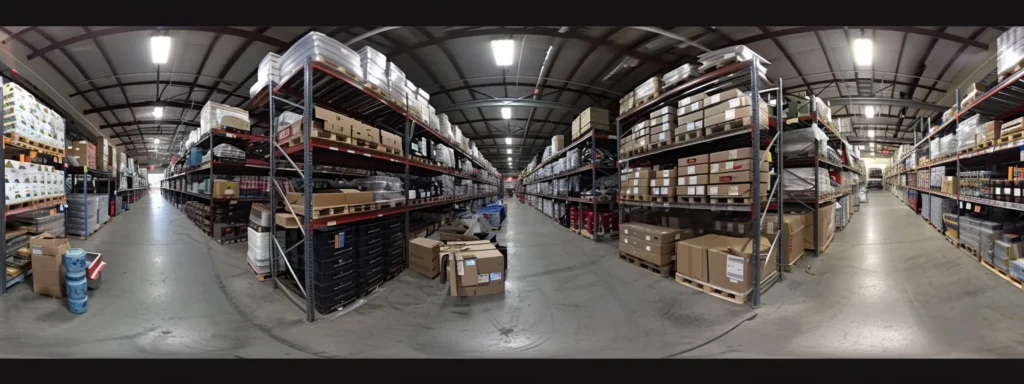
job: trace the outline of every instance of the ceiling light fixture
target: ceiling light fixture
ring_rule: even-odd
[[[873,61],[873,41],[864,37],[856,39],[853,43],[853,51],[855,63],[858,66],[870,66]]]
[[[507,155],[508,154],[512,154],[512,149],[510,148],[506,150]]]
[[[151,37],[151,50],[152,60],[154,64],[164,64],[168,61],[171,45],[171,40],[170,36],[158,35]]]
[[[163,114],[163,107],[155,107],[153,111],[153,116],[157,119],[158,119],[162,118]]]
[[[512,143],[512,138],[510,137],[506,137],[505,140],[506,145],[511,145]]]
[[[502,107],[501,109],[501,113],[502,119],[507,120],[511,119],[511,108],[509,107]]]
[[[501,66],[509,66],[513,64],[514,50],[514,42],[510,39],[504,39],[502,40],[492,40],[491,44],[495,59],[496,65]]]
[[[507,161],[511,162],[509,163],[511,164],[512,159],[513,158],[509,157],[508,156]]]
[[[874,106],[865,106],[864,111],[866,117],[869,118],[874,118],[876,115],[876,111]]]
[[[874,138],[875,136],[875,130],[869,130],[868,129],[867,134],[869,138]]]
[[[157,139],[154,139],[154,144],[158,144],[157,145],[160,143],[160,139],[159,138],[155,138]]]

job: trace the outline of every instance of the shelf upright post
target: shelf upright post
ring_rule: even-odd
[[[758,86],[759,74],[759,61],[756,57],[752,61],[751,70],[751,101],[752,117],[751,121],[752,141],[752,162],[754,170],[752,180],[752,208],[753,220],[752,249],[753,267],[751,272],[753,277],[752,300],[752,307],[757,308],[761,307],[760,296],[761,279],[760,248],[761,230],[760,173],[758,169],[760,162],[760,124],[759,103],[761,103]]]
[[[270,265],[271,279],[273,282],[273,288],[278,289],[277,270],[276,260],[277,258],[277,250],[274,244],[277,232],[276,221],[277,194],[276,187],[276,174],[277,166],[275,142],[276,144],[277,130],[275,115],[274,85],[272,80],[268,80],[268,109],[270,126],[268,135],[269,155],[269,175],[270,179],[267,185],[269,197],[269,204],[268,209],[270,213],[270,233],[272,240],[268,242],[267,248],[270,256]]]
[[[960,162],[960,157],[959,150],[957,150],[956,159],[956,169],[957,185],[958,187],[956,192],[957,198],[955,205],[957,207],[956,211],[957,215],[958,231],[959,229],[960,207],[959,184]],[[957,112],[954,117],[955,118],[954,125],[954,136],[959,128],[959,123],[961,110],[960,107],[961,102],[959,88],[955,92],[955,104],[957,108]],[[1007,175],[1010,179],[1013,175]],[[930,116],[929,118],[929,124],[930,122]]]
[[[88,215],[88,174],[88,162],[86,159],[86,164],[83,168],[83,197],[84,215],[83,219],[84,223],[84,230],[83,237],[87,240],[89,236]]]
[[[814,226],[813,234],[814,254],[815,257],[820,257],[820,228],[818,228],[820,223],[819,218],[819,212],[821,201],[821,194],[819,174],[821,155],[821,142],[815,139],[814,169],[813,167],[814,177],[814,185],[812,189],[814,197],[813,207],[812,207]],[[811,105],[812,129],[818,129],[818,114],[817,105],[813,99],[814,95],[811,95]]]
[[[220,127],[210,127],[209,133],[209,152],[210,158],[208,186],[209,198],[209,203],[208,207],[209,211],[209,231],[208,235],[212,238],[215,238],[214,231],[214,225],[216,213],[214,206],[215,203],[213,191],[214,179],[214,166],[213,151],[214,143],[213,139],[214,135],[214,130]]]
[[[593,218],[592,222],[594,226],[593,232],[591,234],[593,242],[597,242],[600,236],[598,229],[600,222],[600,218],[598,210],[597,185],[597,151],[596,127],[592,127],[590,135],[591,149],[591,179],[592,189],[591,193],[592,203],[592,212]],[[582,219],[582,208],[581,210],[579,218]],[[580,203],[581,208],[583,203]]]
[[[616,117],[616,134],[615,139],[616,147],[614,152],[616,155],[616,168],[617,174],[621,175],[621,170],[623,166],[621,156],[622,156],[621,147],[621,121]],[[618,214],[618,224],[621,225],[624,219],[623,206],[619,203],[617,208]],[[620,188],[618,195],[614,197],[618,202],[618,196],[623,195],[623,191]],[[620,175],[620,180],[616,182],[621,185],[621,176]],[[625,165],[628,166],[628,161]]]
[[[779,241],[781,242],[784,222],[783,205],[783,180],[784,168],[783,147],[783,129],[784,125],[783,114],[783,79],[780,77],[777,84],[776,109],[776,117],[778,132],[778,137],[776,146],[778,155],[778,164],[777,168],[778,180],[776,188],[777,200],[778,222]],[[777,244],[777,273],[782,274],[783,250],[781,244]]]
[[[408,265],[409,255],[409,250],[408,239],[411,234],[410,219],[410,211],[407,207],[410,207],[409,192],[411,189],[411,181],[409,171],[410,170],[409,161],[411,157],[411,141],[413,138],[415,127],[414,122],[407,116],[405,124],[405,134],[403,142],[403,150],[405,163],[404,176],[405,190],[406,192],[404,198],[406,199],[405,206],[407,208],[403,214],[404,216],[404,229],[406,233],[406,241],[403,242],[405,265]]]
[[[303,250],[304,256],[306,307],[307,315],[306,322],[310,324],[316,324],[313,259],[312,229],[311,222],[312,215],[313,173],[311,137],[313,113],[313,95],[312,66],[310,58],[305,58],[303,69],[303,121],[302,126],[304,138],[303,173],[306,179],[303,181],[304,207],[303,225],[305,229],[305,234]]]
[[[0,209],[0,216],[3,220],[4,224],[0,225],[0,239],[3,239],[0,243],[0,254],[2,254],[6,265],[7,246],[6,233],[6,219],[7,211],[6,200]],[[7,285],[7,277],[6,273],[0,273],[0,296],[6,295]],[[6,160],[5,144],[0,141],[0,159]],[[0,187],[6,191],[6,187],[4,179],[7,177],[5,173],[4,178],[0,178]],[[3,80],[0,78],[0,100],[3,100]],[[0,108],[0,121],[5,120],[5,114],[4,109]],[[5,164],[0,172],[6,173],[6,167]]]

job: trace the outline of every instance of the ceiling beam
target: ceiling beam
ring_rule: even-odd
[[[546,108],[566,111],[577,114],[586,109],[585,107],[551,101],[526,99],[508,98],[495,98],[487,100],[474,100],[450,104],[436,108],[436,113],[442,113],[471,108],[494,107],[527,107]]]
[[[454,92],[479,88],[515,86],[517,83],[501,82],[496,83],[491,83],[467,85],[446,89],[436,92],[431,93],[432,98],[434,96],[448,94]],[[609,95],[586,90],[587,89],[577,89],[567,86],[544,85],[541,88],[556,90],[566,92],[581,94],[585,94],[604,99],[618,99],[622,95]],[[534,84],[521,82],[517,85],[520,87],[534,89]]]
[[[124,82],[119,85],[115,84],[101,86],[69,94],[69,97],[74,97],[103,90],[119,88],[121,86],[127,87],[132,86],[146,86],[159,85],[188,88],[192,85],[187,82],[175,82],[168,80],[154,81],[156,80],[149,80],[145,81]],[[228,90],[221,89],[206,85],[196,84],[194,88],[206,91],[211,91],[215,93],[223,94],[248,100],[250,95],[234,94],[229,94]]]
[[[964,37],[919,27],[879,26],[807,26],[803,27],[798,27],[782,29],[756,35],[735,41],[734,45],[746,45],[768,39],[791,35],[806,33],[817,31],[853,29],[869,29],[909,33],[927,36],[968,45],[987,51],[989,49],[989,45]]]
[[[101,125],[99,128],[104,129],[116,127],[138,126],[145,125],[172,125],[179,124],[194,127],[200,127],[199,123],[192,121],[170,120],[165,119],[163,120],[139,120],[108,124]]]
[[[949,108],[921,101],[894,98],[872,97],[847,97],[845,98],[835,98],[826,100],[831,106],[844,105],[859,105],[863,106],[868,105],[874,106],[887,105],[936,111],[944,111]]]
[[[289,45],[288,43],[264,34],[230,27],[211,27],[189,26],[157,27],[150,26],[148,27],[117,27],[94,31],[76,36],[56,42],[42,48],[33,51],[25,58],[28,60],[44,55],[53,50],[83,41],[100,37],[118,34],[151,30],[174,30],[197,31],[216,33],[241,37],[249,40],[263,43],[279,49],[286,49]]]
[[[514,118],[506,120],[499,118],[485,118],[481,119],[478,119],[462,121],[457,122],[453,121],[449,122],[453,125],[460,125],[478,123],[483,123],[491,121],[506,121],[513,122],[520,121],[524,122],[528,120],[527,118]],[[556,121],[542,120],[534,119],[531,121],[531,125],[538,124],[551,124],[559,126],[571,126],[571,123]]]
[[[164,101],[149,101],[120,104],[110,105],[84,110],[83,113],[85,115],[102,112],[125,109],[153,107],[161,106],[167,108],[180,108],[184,109],[193,108],[199,108],[203,105],[194,100],[192,101],[177,101],[168,100]]]
[[[437,45],[443,42],[457,39],[486,36],[529,35],[554,37],[586,41],[592,44],[601,46],[612,50],[619,54],[669,67],[672,63],[660,57],[629,48],[611,41],[594,37],[572,30],[560,34],[557,28],[541,27],[528,27],[526,28],[497,28],[474,30],[463,30],[451,32],[404,47],[399,48],[387,53],[388,57],[392,59],[412,51],[431,46]]]

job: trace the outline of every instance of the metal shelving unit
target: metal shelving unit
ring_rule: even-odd
[[[85,166],[80,166],[76,167],[68,167],[65,171],[65,178],[70,180],[70,190],[67,192],[72,194],[76,193],[75,182],[81,178],[82,183],[83,203],[84,215],[83,219],[84,223],[82,239],[88,239],[90,234],[88,218],[88,213],[89,209],[88,202],[90,181],[95,181],[106,180],[106,191],[104,192],[108,197],[108,210],[111,210],[109,203],[114,202],[116,197],[114,190],[111,186],[111,179],[109,172],[90,169]],[[67,221],[65,221],[65,232],[69,227]],[[116,208],[110,215],[111,218],[115,216]],[[100,193],[98,190],[93,193]],[[112,184],[116,185],[116,182]]]
[[[409,211],[493,197],[499,193],[440,200],[412,205],[407,194],[404,205],[352,214],[314,219],[312,215],[313,175],[315,162],[340,163],[352,168],[371,169],[403,176],[406,190],[410,189],[410,176],[440,175],[444,174],[499,187],[500,182],[489,182],[476,177],[411,159],[410,144],[415,134],[428,133],[483,170],[483,164],[423,122],[400,108],[396,102],[370,89],[326,63],[306,58],[301,69],[284,77],[279,85],[269,81],[265,95],[261,94],[254,98],[251,109],[255,113],[269,113],[270,137],[277,138],[276,114],[279,109],[298,111],[303,115],[302,126],[304,140],[301,146],[282,147],[273,139],[269,140],[270,159],[269,170],[271,180],[270,207],[277,207],[279,198],[284,198],[284,191],[275,178],[278,174],[277,157],[283,157],[303,181],[304,203],[301,217],[295,214],[290,205],[285,201],[303,240],[286,250],[274,235],[270,238],[270,271],[275,287],[279,289],[306,313],[306,323],[317,322],[313,292],[307,290],[314,286],[313,246],[303,247],[304,283],[295,284],[299,292],[293,292],[290,286],[279,281],[278,269],[293,277],[297,276],[286,257],[284,269],[277,265],[278,256],[283,256],[303,242],[311,240],[312,231],[319,227],[332,226],[399,214],[404,215],[405,230],[409,233]],[[403,137],[404,157],[339,142],[323,140],[311,136],[314,104],[323,106]],[[276,215],[272,213],[270,226],[276,232],[279,225]],[[301,168],[292,158],[302,159]],[[408,246],[404,255],[408,260]]]
[[[749,88],[751,96],[750,108],[758,112],[762,93],[775,92],[777,103],[782,101],[782,79],[774,89],[762,89],[762,85],[770,85],[769,81],[759,73],[760,64],[757,59],[729,64],[707,73],[665,92],[651,101],[624,114],[616,120],[616,148],[621,148],[622,137],[631,130],[632,124],[645,117],[654,108],[673,104],[684,97],[701,92],[710,94],[734,88]],[[752,149],[752,164],[761,164],[760,149],[769,150],[782,148],[782,137],[779,129],[772,129],[770,123],[767,132],[761,128],[760,113],[753,113],[749,129],[737,129],[706,136],[698,140],[680,142],[619,160],[620,167],[629,167],[630,162],[647,160],[670,159],[674,162],[682,148],[687,148],[687,154],[709,153],[717,151],[747,147]],[[750,212],[752,217],[752,255],[761,255],[761,245],[757,238],[761,235],[761,222],[767,218],[767,212],[773,199],[778,205],[782,204],[782,178],[778,177],[773,186],[769,179],[769,198],[762,202],[759,187],[761,183],[761,175],[756,165],[752,172],[752,184],[757,192],[751,194],[751,204],[701,204],[622,201],[621,206],[661,208],[680,208],[719,211]],[[782,262],[776,262],[777,269],[764,280],[760,279],[762,264],[755,261],[752,271],[751,305],[755,308],[761,307],[761,294],[777,282],[782,277]],[[780,245],[781,235],[780,230],[771,241],[768,258],[775,257],[781,261],[784,253]],[[785,166],[784,161],[780,156],[778,163],[777,174],[781,174]],[[780,209],[777,215],[779,229],[783,224],[783,214]],[[782,120],[782,108],[776,107],[776,120]],[[625,213],[620,206],[619,215],[622,223]],[[747,134],[749,139],[743,140]]]
[[[598,194],[597,181],[599,177],[611,175],[618,175],[618,167],[601,165],[597,156],[597,149],[599,144],[609,144],[614,138],[608,134],[595,131],[592,127],[588,132],[582,134],[571,143],[561,150],[550,157],[542,161],[533,169],[525,173],[521,179],[523,186],[531,185],[579,174],[589,174],[591,184],[590,199],[566,197],[550,196],[527,193],[525,194],[545,198],[556,199],[579,204],[580,208],[585,204],[590,205],[597,221],[596,216],[601,205],[607,204],[612,210],[618,202],[617,196],[608,196],[611,198],[602,200]],[[591,149],[590,164],[556,175],[530,180],[529,179],[536,171],[566,155],[571,149],[579,147],[584,143],[589,143]],[[596,233],[591,236],[593,242],[601,241],[603,235]],[[617,153],[617,148],[606,148],[612,153]],[[581,228],[583,219],[582,212],[579,218]]]

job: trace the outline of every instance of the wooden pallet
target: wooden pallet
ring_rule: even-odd
[[[656,143],[650,144],[646,147],[648,151],[652,151],[660,148],[669,146],[670,145],[674,143],[670,140],[660,142]]]
[[[792,263],[788,264],[783,264],[782,267],[783,271],[788,272],[792,272],[803,257],[806,253],[807,252],[802,252],[801,254],[794,259]]]
[[[978,251],[962,243],[961,242],[959,246],[961,250],[962,250],[969,256],[970,256],[977,261],[982,261],[978,252]]]
[[[750,292],[743,294],[737,293],[719,288],[702,281],[694,279],[678,273],[675,273],[675,280],[680,284],[736,304],[742,304],[746,302],[746,298]]]
[[[64,196],[49,196],[51,197],[37,198],[17,203],[9,204],[7,206],[7,211],[11,210],[28,207],[35,205],[49,202],[53,202],[55,203],[64,199]]]
[[[577,232],[577,233],[581,235],[581,236],[590,240],[594,240],[594,235],[585,229],[583,229]]]
[[[55,154],[60,157],[64,157],[65,152],[64,148],[52,146],[34,141],[27,137],[19,135],[15,133],[6,134],[12,142],[17,142],[21,146],[36,150],[39,152],[47,152],[51,154]]]
[[[676,201],[676,197],[664,196],[650,196],[650,201],[655,202],[674,202]]]
[[[980,259],[981,264],[982,264],[991,271],[995,274],[1001,277],[1008,282],[1021,289],[1024,289],[1024,282],[1015,278],[1007,272],[1002,270],[990,263],[984,259]]]
[[[1012,67],[1004,71],[999,73],[998,77],[998,81],[1000,83],[1017,72],[1024,68],[1024,59],[1020,59],[1022,60]]]
[[[671,264],[663,266],[658,266],[641,259],[622,252],[617,252],[618,257],[619,259],[648,271],[664,278],[670,277],[673,272],[674,265]]]
[[[382,145],[379,147],[383,149],[385,153],[391,154],[397,156],[401,156],[402,154],[402,150],[400,149],[396,149],[388,147]]]
[[[363,83],[364,87],[378,94],[381,98],[388,99],[390,96],[388,92],[372,82],[364,81]]]
[[[620,196],[620,200],[638,201],[642,201],[640,196],[639,195],[625,194],[627,195],[622,195]]]
[[[748,117],[747,117],[713,125],[704,128],[705,136],[710,136],[716,134],[751,126],[752,120]]]
[[[391,201],[382,203],[377,203],[377,209],[386,209],[398,207],[405,206],[405,200],[395,200]]]
[[[675,138],[675,142],[681,142],[693,140],[698,140],[704,136],[704,128],[687,132],[681,135],[677,135]]]
[[[708,198],[710,204],[726,204],[737,205],[741,204],[744,205],[748,205],[752,204],[752,198],[748,197],[727,197],[709,196]]]
[[[634,108],[630,111],[644,107],[646,103],[660,96],[661,92],[660,91],[656,91],[651,94],[641,99],[635,99]]]
[[[1024,131],[1019,131],[1017,132],[1011,133],[1003,135],[998,139],[996,140],[996,144],[1002,144],[1024,138]]]
[[[676,198],[678,202],[685,203],[695,203],[708,204],[708,196],[677,196]]]
[[[346,144],[352,144],[353,138],[330,132],[313,129],[309,137]],[[294,137],[280,144],[286,148],[303,145],[305,140],[305,136],[297,136],[299,137]]]
[[[312,219],[317,219],[330,216],[344,215],[358,213],[375,210],[375,204],[361,204],[357,205],[342,205],[330,207],[314,207],[312,211]],[[303,216],[304,211],[304,207],[300,205],[292,205],[292,208],[297,216]]]
[[[253,272],[257,279],[257,280],[261,282],[271,278],[271,274],[269,272],[265,273],[261,273],[256,271],[255,269],[247,259],[247,264],[252,272]]]
[[[378,143],[371,142],[358,139],[353,139],[353,145],[371,150],[383,152],[383,149],[380,148],[384,147]]]
[[[959,243],[957,240],[953,239],[948,235],[945,235],[944,237],[947,241],[947,242],[951,243],[954,247],[959,248]]]

